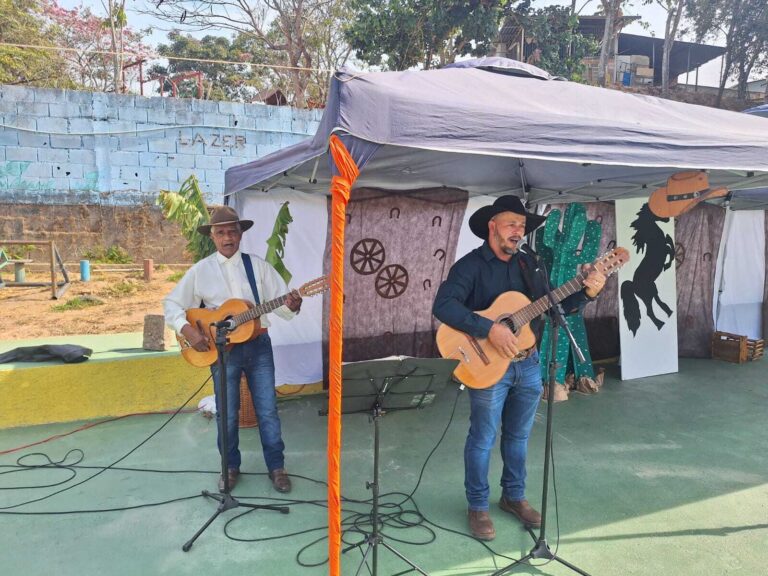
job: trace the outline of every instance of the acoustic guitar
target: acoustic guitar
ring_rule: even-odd
[[[512,291],[499,295],[490,307],[476,313],[495,322],[506,324],[517,337],[519,353],[516,359],[510,359],[500,354],[487,338],[477,338],[443,324],[437,330],[436,341],[439,352],[443,358],[460,360],[453,375],[467,387],[479,389],[487,388],[498,382],[506,372],[510,363],[527,357],[528,352],[536,343],[536,338],[529,324],[532,320],[548,310],[552,304],[546,295],[532,302],[523,293]],[[607,277],[615,272],[629,260],[629,252],[624,248],[618,247],[593,262],[595,269]],[[586,274],[580,274],[552,291],[555,301],[559,302],[582,289]]]
[[[688,171],[675,174],[668,179],[666,187],[659,188],[652,193],[648,202],[649,208],[653,214],[660,218],[677,217],[689,211],[703,201],[715,198],[727,196],[729,192],[727,188],[722,187],[713,189],[710,188],[707,173],[699,171]]]
[[[248,301],[239,299],[229,299],[217,309],[196,308],[187,310],[186,315],[187,322],[203,333],[208,335],[210,340],[209,350],[202,352],[198,351],[180,334],[176,335],[184,359],[190,364],[197,367],[205,367],[214,364],[218,358],[218,353],[214,344],[216,333],[215,323],[230,319],[235,327],[228,335],[229,344],[232,345],[248,341],[267,331],[261,327],[260,316],[273,311],[284,304],[289,294],[285,295],[261,304],[255,305]],[[319,294],[329,289],[328,277],[324,276],[306,283],[296,290],[303,298]]]

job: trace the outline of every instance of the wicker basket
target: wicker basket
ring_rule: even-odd
[[[240,398],[239,421],[239,428],[250,428],[258,426],[258,422],[249,388],[245,376],[243,375],[240,382]]]

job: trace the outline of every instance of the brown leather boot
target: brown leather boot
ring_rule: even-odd
[[[272,471],[269,474],[273,486],[276,491],[283,493],[289,493],[292,488],[291,481],[285,469],[281,468]]]
[[[236,485],[239,478],[239,469],[233,468],[228,468],[228,487],[230,492],[234,489]],[[224,479],[222,475],[220,475],[218,486],[220,492],[223,492],[225,489],[225,484]]]
[[[480,540],[489,541],[494,539],[496,534],[494,526],[489,514],[488,511],[484,511],[468,510],[468,517],[471,534],[476,538]]]
[[[524,525],[536,528],[540,527],[541,523],[541,514],[531,506],[526,499],[518,501],[509,500],[503,495],[498,503],[501,509],[512,514],[518,518]]]

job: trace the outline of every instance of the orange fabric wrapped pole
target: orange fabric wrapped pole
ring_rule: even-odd
[[[327,452],[328,468],[328,499],[329,575],[340,576],[341,521],[340,480],[341,446],[341,413],[342,379],[341,365],[342,359],[344,266],[344,240],[346,220],[346,207],[350,197],[351,188],[359,173],[359,169],[341,140],[333,134],[330,139],[330,152],[340,175],[332,177],[331,186],[332,203],[331,208],[331,277],[329,327],[329,356],[328,361],[329,375],[328,438]]]

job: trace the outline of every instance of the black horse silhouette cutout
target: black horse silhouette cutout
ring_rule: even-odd
[[[623,282],[621,288],[621,298],[628,327],[635,336],[640,325],[641,314],[637,298],[645,304],[647,316],[660,331],[665,322],[655,316],[653,306],[654,301],[666,314],[668,318],[673,313],[668,305],[659,298],[656,280],[663,271],[670,268],[675,258],[675,248],[672,238],[661,229],[657,222],[668,222],[670,218],[658,218],[650,209],[646,202],[637,213],[638,218],[631,223],[631,227],[636,231],[632,238],[637,254],[646,253],[634,273],[633,279]]]

